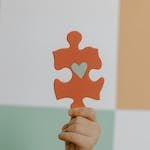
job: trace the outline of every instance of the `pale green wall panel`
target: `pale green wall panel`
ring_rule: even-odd
[[[58,150],[63,150],[64,148],[64,143],[59,140],[58,140],[57,136],[60,130],[64,123],[66,123],[69,119],[69,117],[67,117],[67,110],[60,109],[44,108],[26,107],[4,106],[0,106],[0,150],[53,150],[51,149]],[[102,132],[101,139],[95,148],[95,150],[112,150],[113,144],[114,115],[113,111],[98,111],[97,113],[98,119],[101,123],[102,128]]]

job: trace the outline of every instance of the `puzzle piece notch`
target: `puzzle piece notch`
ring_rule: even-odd
[[[53,52],[54,58],[54,65],[57,70],[59,70],[65,67],[69,68],[72,72],[72,79],[68,82],[65,83],[60,81],[57,78],[54,82],[54,88],[56,97],[58,100],[64,98],[68,97],[73,99],[73,103],[72,103],[71,107],[84,107],[83,98],[88,97],[92,98],[97,100],[100,99],[100,92],[102,88],[104,83],[104,79],[102,78],[98,79],[98,81],[91,81],[89,77],[89,71],[92,69],[100,69],[102,65],[102,63],[98,55],[98,50],[94,48],[90,47],[87,47],[81,50],[78,48],[80,43],[82,39],[82,35],[78,32],[76,31],[72,31],[74,32],[70,32],[67,36],[67,40],[69,43],[70,47],[68,48],[64,48],[57,50]],[[83,77],[82,75],[82,78],[76,73],[72,67],[73,64],[77,64],[79,68],[79,66],[84,63],[88,64],[85,72]]]

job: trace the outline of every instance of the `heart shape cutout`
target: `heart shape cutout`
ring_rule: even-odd
[[[78,75],[78,77],[83,78],[84,74],[85,75],[87,68],[87,63],[83,62],[81,64],[73,63],[71,66],[71,68],[76,75]]]

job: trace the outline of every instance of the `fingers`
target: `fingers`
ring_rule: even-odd
[[[89,130],[89,129],[92,130],[96,127],[94,125],[90,125],[87,127],[88,126],[83,126],[79,124],[73,124],[71,125],[67,128],[62,131],[67,132],[72,132],[80,134],[86,136],[94,136],[95,133],[90,131]]]
[[[100,129],[98,124],[89,120],[85,118],[79,117],[75,117],[77,118],[73,118],[68,124],[64,125],[65,126],[61,129],[65,132],[72,132],[87,136],[93,136],[98,133],[97,132],[97,131],[101,130]],[[92,130],[93,132],[91,132]],[[95,130],[96,132],[94,132]]]
[[[70,113],[68,114],[72,117],[80,116],[88,119],[92,121],[96,121],[96,116],[95,111],[91,108],[84,108],[80,107],[82,108],[76,108],[70,109],[68,113]]]
[[[62,129],[62,130],[68,127],[73,124],[80,124],[85,125],[87,123],[91,123],[91,121],[85,118],[78,116],[79,117],[72,118],[69,123],[65,124]]]

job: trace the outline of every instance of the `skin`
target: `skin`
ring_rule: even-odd
[[[94,145],[96,144],[99,138],[100,132],[100,127],[97,121],[96,120],[96,115],[94,110],[90,108],[72,108],[74,109],[70,109],[68,113],[71,118],[71,119],[68,123],[63,126],[62,131],[59,135],[59,139],[65,141],[65,150],[93,150]]]

